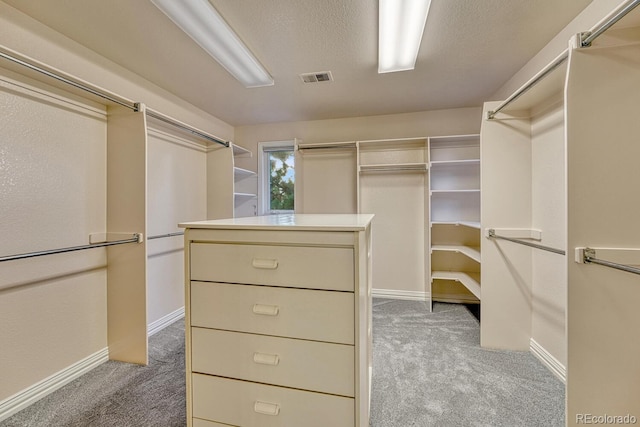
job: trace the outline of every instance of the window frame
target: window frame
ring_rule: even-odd
[[[295,153],[296,139],[290,140],[259,142],[258,145],[258,215],[272,215],[280,213],[295,213],[295,198],[294,201],[294,210],[280,211],[272,211],[270,208],[270,190],[269,185],[270,181],[269,177],[270,169],[268,152],[277,151],[293,151],[295,160]],[[296,184],[294,177],[294,189]],[[294,198],[296,192],[294,190]],[[294,167],[295,170],[295,162]]]

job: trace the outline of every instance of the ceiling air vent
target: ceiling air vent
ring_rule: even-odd
[[[333,81],[332,75],[330,71],[322,71],[324,72],[305,73],[299,75],[304,83],[311,83],[326,82]]]

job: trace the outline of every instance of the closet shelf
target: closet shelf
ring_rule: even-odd
[[[437,194],[457,194],[480,193],[480,189],[470,189],[450,190],[441,190],[434,189],[430,190],[432,195]]]
[[[479,263],[481,262],[481,255],[479,247],[475,247],[460,245],[433,245],[431,249],[434,251],[440,251],[453,252],[460,253],[475,261]]]
[[[440,271],[432,271],[432,280],[449,280],[456,281],[462,284],[475,296],[479,299],[481,299],[480,273],[464,272]]]
[[[432,221],[431,224],[432,226],[445,225],[465,226],[471,228],[480,230],[481,226],[480,222],[466,221]]]
[[[249,170],[237,167],[234,167],[234,178],[237,180],[246,178],[257,175],[256,172]]]
[[[232,144],[232,146],[233,156],[238,157],[242,156],[243,157],[252,157],[252,152],[242,147]]]
[[[236,200],[237,201],[243,201],[255,198],[258,196],[256,194],[248,193],[234,193],[234,197]]]
[[[467,166],[480,165],[480,159],[469,159],[465,160],[454,160],[432,161],[430,163],[430,167],[435,167],[458,166]]]

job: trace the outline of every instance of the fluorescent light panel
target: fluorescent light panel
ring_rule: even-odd
[[[274,84],[274,80],[230,27],[207,0],[150,0],[158,8],[231,74],[246,87],[253,87],[270,86]]]
[[[384,73],[409,70],[414,69],[430,6],[431,0],[379,0],[379,52],[378,73]]]

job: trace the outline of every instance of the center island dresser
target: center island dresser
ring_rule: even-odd
[[[189,427],[235,426],[250,427],[368,427],[372,360],[371,321],[371,224],[373,214],[289,214],[181,223],[185,229],[186,291],[185,305],[187,421]]]

